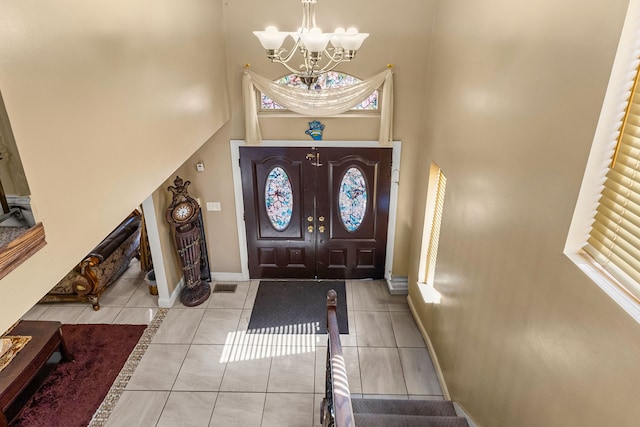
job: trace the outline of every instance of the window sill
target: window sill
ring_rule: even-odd
[[[442,296],[432,285],[418,281],[417,285],[421,295],[422,299],[425,304],[440,304]]]
[[[567,257],[627,313],[640,324],[640,303],[632,296],[607,272],[594,262],[583,252],[577,253],[566,253]]]

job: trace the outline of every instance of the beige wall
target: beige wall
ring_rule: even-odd
[[[585,4],[577,0],[529,2],[438,0],[428,89],[429,107],[425,129],[426,142],[420,155],[425,168],[419,172],[420,183],[426,182],[428,161],[438,162],[448,179],[435,285],[443,297],[441,304],[423,305],[415,285],[420,235],[412,240],[410,295],[432,340],[453,399],[457,401],[483,426],[637,426],[640,410],[634,402],[640,370],[640,327],[569,261],[562,253],[627,7],[627,0]],[[421,224],[424,197],[416,201],[414,224]]]
[[[395,8],[390,2],[358,0],[346,2],[338,0],[320,0],[317,5],[317,23],[324,31],[330,31],[339,26],[357,26],[362,32],[371,32],[354,62],[340,67],[341,70],[366,79],[385,69],[388,63],[395,65],[395,110],[394,139],[402,141],[402,165],[393,271],[394,275],[407,276],[411,228],[412,204],[415,189],[412,178],[418,165],[416,156],[424,138],[420,131],[425,90],[432,1],[414,1],[410,7]],[[270,63],[252,31],[264,29],[268,25],[275,25],[284,30],[295,30],[300,24],[302,9],[298,0],[279,0],[267,2],[258,2],[250,0],[230,0],[224,4],[224,15],[228,57],[228,70],[231,92],[232,120],[189,160],[189,176],[202,201],[222,201],[222,212],[206,212],[206,224],[213,272],[240,273],[240,264],[231,170],[229,140],[244,138],[244,123],[241,92],[241,80],[244,64],[251,63],[251,69],[257,73],[274,79],[288,73],[283,67]],[[325,125],[324,140],[378,140],[379,119],[373,118],[328,118],[321,120]],[[305,140],[311,139],[304,133],[311,118],[289,118],[260,118],[263,139],[282,139]],[[195,162],[202,160],[207,168],[203,173],[195,173]],[[389,25],[388,18],[391,14],[398,25]]]
[[[0,282],[0,331],[5,330],[26,311],[134,208],[157,188],[228,119],[228,96],[224,55],[222,3],[202,0],[170,1],[107,2],[3,0],[0,18],[0,86],[31,191],[36,220],[44,223],[48,245]]]

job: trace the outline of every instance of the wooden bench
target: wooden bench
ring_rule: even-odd
[[[24,347],[0,373],[0,427],[7,427],[9,422],[17,415],[29,396],[23,396],[25,391],[46,364],[55,351],[59,351],[63,360],[68,361],[74,360],[68,350],[60,329],[62,323],[47,321],[22,321],[11,331],[10,335],[31,336],[31,340]]]

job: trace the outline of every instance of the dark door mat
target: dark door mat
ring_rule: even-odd
[[[262,333],[279,334],[327,334],[326,323],[327,314],[326,303],[326,297],[329,290],[333,289],[337,292],[338,298],[337,318],[340,334],[348,334],[347,303],[345,281],[261,281],[258,289],[249,324],[247,333],[252,334]]]

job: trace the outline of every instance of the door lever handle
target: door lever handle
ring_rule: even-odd
[[[309,225],[307,228],[307,229],[309,233],[313,233],[314,229],[314,226],[313,225]]]

